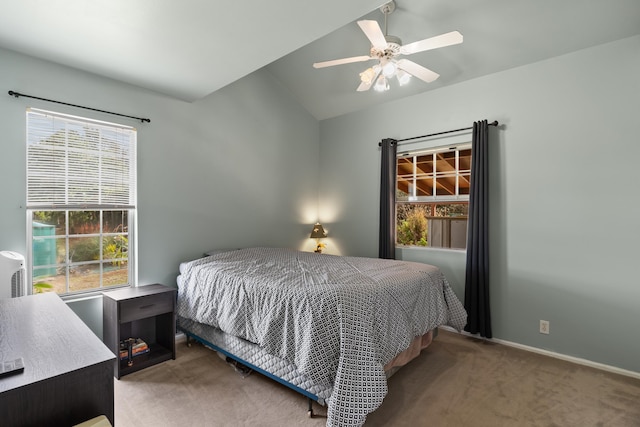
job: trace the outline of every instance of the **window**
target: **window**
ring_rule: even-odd
[[[458,146],[434,149],[417,153],[398,154],[397,161],[396,210],[396,244],[401,245],[441,247],[448,248],[465,249],[471,170],[471,146],[467,144]]]
[[[29,268],[28,280],[35,294],[49,288],[60,294],[78,293],[134,283],[136,192],[136,130],[130,127],[29,108],[27,112],[27,231],[30,244],[28,260]]]

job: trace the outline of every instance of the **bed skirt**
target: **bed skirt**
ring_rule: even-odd
[[[203,324],[178,316],[177,329],[184,332],[187,336],[194,339],[211,348],[296,391],[324,406],[326,400],[331,394],[333,387],[317,385],[306,377],[298,372],[295,366],[280,358],[269,354],[256,344],[226,333],[215,327]]]
[[[316,384],[303,375],[299,373],[295,366],[284,360],[268,353],[256,344],[226,333],[215,327],[203,324],[178,316],[177,329],[185,333],[188,337],[196,340],[207,346],[272,379],[325,406],[325,401],[331,394],[333,387]],[[419,355],[422,349],[426,348],[437,334],[437,329],[414,339],[409,347],[386,364],[384,368],[388,378],[396,372],[400,367],[405,365]]]

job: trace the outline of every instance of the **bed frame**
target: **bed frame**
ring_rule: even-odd
[[[239,356],[220,338],[224,333],[215,327],[198,323],[184,318],[178,317],[177,329],[186,335],[187,346],[191,346],[192,341],[196,341],[207,347],[220,353],[226,357],[283,385],[308,398],[308,416],[313,418],[314,414],[312,405],[314,401],[322,406],[326,406],[324,399],[299,385],[298,385],[271,372],[262,364],[257,360],[246,360],[250,357],[243,357]],[[260,352],[259,347],[250,343],[247,343],[248,352],[253,353]],[[280,359],[282,364],[289,364]],[[277,359],[274,355],[269,357]],[[262,351],[263,355],[267,353]]]
[[[265,355],[279,362],[282,366],[287,365],[288,370],[295,371],[294,367],[287,362],[265,352],[258,346],[236,337],[232,337],[215,327],[203,324],[178,316],[177,329],[185,334],[187,346],[191,346],[191,341],[196,341],[209,348],[222,354],[227,358],[253,370],[287,387],[304,396],[308,399],[308,415],[311,419],[314,415],[312,404],[315,400],[319,405],[325,406],[325,399],[319,396],[317,392],[309,391],[304,385],[300,384],[300,374],[295,374],[293,382],[271,372],[260,360],[260,356],[264,357]],[[250,357],[237,355],[235,351],[221,338],[230,337],[247,348],[247,353]],[[393,366],[387,372],[387,378],[391,377],[401,366]],[[327,397],[330,390],[321,387],[321,393]],[[432,331],[432,340],[438,335],[438,327]]]

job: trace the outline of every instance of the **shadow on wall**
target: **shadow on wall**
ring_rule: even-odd
[[[396,247],[396,259],[415,262],[430,264],[438,267],[444,274],[451,287],[462,302],[464,299],[465,272],[466,268],[466,251],[458,250],[449,250],[426,248]]]
[[[103,307],[102,296],[99,295],[66,302],[68,306],[94,333],[99,339],[103,340]]]

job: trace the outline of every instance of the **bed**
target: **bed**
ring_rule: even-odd
[[[466,322],[466,313],[439,268],[426,264],[402,261],[328,255],[282,248],[249,248],[222,252],[180,264],[178,280],[178,328],[191,337],[327,406],[327,426],[361,426],[367,415],[379,406],[387,393],[387,378],[389,371],[416,356],[430,341],[433,331],[443,324],[461,330]]]

